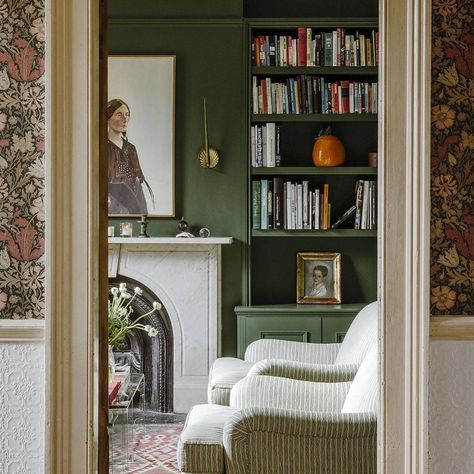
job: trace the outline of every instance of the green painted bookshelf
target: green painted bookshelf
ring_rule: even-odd
[[[341,27],[350,35],[377,29],[377,18],[346,18],[308,19],[262,19],[248,22],[248,219],[248,297],[246,304],[235,308],[238,324],[238,355],[242,357],[248,344],[259,338],[278,338],[311,342],[336,342],[342,339],[353,318],[362,307],[377,298],[377,230],[354,229],[354,221],[348,220],[340,228],[323,230],[318,229],[254,228],[253,215],[253,182],[280,178],[285,182],[308,183],[309,189],[322,189],[324,184],[330,185],[331,224],[355,203],[355,189],[358,180],[377,180],[377,168],[368,166],[367,154],[377,150],[378,113],[354,113],[253,113],[256,102],[260,111],[261,96],[256,101],[255,88],[267,80],[284,88],[290,79],[322,77],[339,85],[344,81],[375,83],[378,77],[378,66],[332,66],[324,65],[296,66],[256,65],[252,46],[257,36],[268,37],[282,35],[298,37],[298,27],[312,28],[311,34],[318,32],[329,33]],[[341,254],[341,305],[296,304],[297,254],[301,252],[336,252]],[[346,160],[344,165],[336,167],[314,167],[312,161],[312,147],[319,130],[332,126],[332,133],[342,140],[346,149]],[[263,127],[273,123],[278,129],[281,161],[278,166],[255,166],[255,144],[257,127]],[[279,100],[277,89],[273,90],[275,101]],[[306,106],[306,111],[318,109]]]

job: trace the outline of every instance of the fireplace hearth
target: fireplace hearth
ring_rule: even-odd
[[[149,337],[146,332],[139,330],[133,330],[126,337],[115,357],[118,364],[126,363],[130,365],[132,371],[140,372],[145,375],[145,407],[149,410],[168,413],[173,411],[173,337],[170,319],[165,307],[154,293],[142,283],[127,277],[116,276],[117,278],[109,279],[109,288],[125,282],[131,291],[138,286],[144,291],[141,295],[136,295],[131,304],[133,311],[130,318],[134,320],[153,309],[153,302],[157,301],[162,304],[162,308],[143,318],[141,322],[146,325],[150,325],[157,329],[158,333],[156,337]]]

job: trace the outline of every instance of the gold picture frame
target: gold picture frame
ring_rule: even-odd
[[[297,253],[297,304],[341,304],[341,253],[335,253],[319,252],[309,253]]]

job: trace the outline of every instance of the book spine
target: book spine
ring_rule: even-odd
[[[261,223],[261,185],[260,181],[253,181],[252,184],[252,229],[260,229]]]
[[[266,113],[271,114],[273,113],[272,108],[272,103],[273,103],[272,99],[272,95],[271,78],[266,78],[265,80],[266,86],[266,90],[267,98],[266,96],[267,104],[267,109]]]
[[[328,32],[322,34],[324,34],[324,66],[332,66],[332,53],[333,55],[332,48],[333,48],[332,33]]]
[[[323,187],[324,197],[323,220],[323,229],[326,230],[328,229],[329,219],[329,185],[325,183]]]
[[[276,52],[275,37],[275,35],[268,36],[268,40],[269,60],[269,66],[276,66]]]
[[[355,202],[356,208],[354,228],[355,229],[361,229],[361,222],[362,208],[363,186],[363,182],[359,179],[356,184],[356,204]]]
[[[261,224],[260,228],[263,229],[268,229],[268,181],[266,180],[261,180]]]
[[[331,66],[338,66],[338,55],[339,57],[338,50],[338,37],[337,30],[332,31],[332,62]]]
[[[298,43],[297,41],[298,54],[297,65],[300,66],[305,66],[307,65],[306,58],[306,28],[304,27],[299,27],[298,30]]]
[[[261,126],[262,132],[262,164],[263,168],[268,166],[267,145],[268,147],[267,140],[267,133],[268,131],[266,125]]]
[[[335,222],[331,226],[331,228],[337,228],[354,214],[356,210],[356,206],[354,205],[349,209]]]
[[[369,190],[369,182],[365,180],[363,182],[363,189],[362,206],[361,223],[361,227],[359,228],[364,229],[364,230],[368,228],[367,224],[368,222],[368,212]]]
[[[265,55],[265,40],[264,36],[260,35],[258,38],[259,42],[259,48],[260,66],[266,66]]]
[[[312,35],[312,29],[310,28],[306,28],[306,65],[309,66],[314,66],[314,51]]]
[[[275,132],[276,126],[275,128],[275,123],[267,123],[267,167],[275,167]]]
[[[273,225],[274,229],[282,229],[284,224],[283,219],[283,178],[273,178],[273,212],[274,220]]]
[[[275,130],[276,137],[275,140],[275,166],[278,167],[281,165],[281,142],[280,144],[281,136],[280,125],[276,125]]]
[[[297,193],[296,197],[297,201],[297,224],[296,228],[299,229],[303,229],[303,199],[302,184],[297,184],[296,187]]]
[[[296,185],[292,182],[290,186],[291,188],[291,194],[290,198],[291,208],[291,225],[290,229],[296,229]]]
[[[257,166],[256,153],[256,127],[255,125],[251,127],[251,164],[252,168]]]
[[[308,203],[309,195],[309,182],[307,181],[303,181],[302,184],[302,194],[303,216],[303,229],[309,229],[309,219],[308,221],[309,213]]]
[[[256,166],[259,167],[263,167],[263,144],[262,131],[262,127],[258,125],[256,127]]]
[[[267,180],[267,228],[272,230],[273,226],[274,213],[273,204],[273,181],[271,180]]]
[[[341,81],[340,91],[341,107],[341,113],[348,113],[350,112],[349,101],[349,81],[345,80]]]
[[[314,203],[314,228],[316,229],[320,229],[320,190],[316,188],[315,192]]]

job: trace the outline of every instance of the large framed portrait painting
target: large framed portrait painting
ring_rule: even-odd
[[[341,303],[341,263],[341,253],[297,253],[297,303],[320,304],[337,304]]]
[[[171,217],[175,215],[175,67],[176,59],[174,55],[110,55],[108,59],[108,100],[106,112],[107,119],[108,149],[108,216],[132,216],[147,215],[153,217]]]

